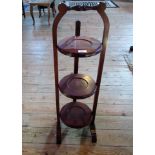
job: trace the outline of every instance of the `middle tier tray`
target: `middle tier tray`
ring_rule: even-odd
[[[94,94],[95,90],[96,90],[96,86],[95,82],[90,76],[83,74],[72,74],[65,76],[59,83],[59,88],[62,93],[66,96],[73,99],[83,99],[89,97]]]

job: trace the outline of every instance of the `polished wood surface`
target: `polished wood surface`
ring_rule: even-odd
[[[72,128],[81,128],[87,126],[91,121],[92,113],[90,108],[85,104],[78,102],[70,102],[72,103],[68,103],[64,106],[62,108],[60,112],[60,117],[63,122],[63,123]]]
[[[98,5],[94,6],[78,6],[72,7],[68,6],[64,3],[60,3],[58,6],[59,12],[54,20],[52,30],[53,44],[54,60],[54,64],[55,86],[55,90],[57,110],[57,144],[61,144],[61,126],[60,122],[59,101],[59,88],[64,95],[73,99],[73,102],[76,103],[76,99],[83,99],[89,97],[94,93],[94,100],[93,104],[92,113],[91,112],[92,117],[91,121],[89,125],[93,143],[96,143],[97,139],[96,134],[95,119],[99,93],[100,89],[101,77],[102,77],[103,67],[105,56],[106,51],[110,25],[108,17],[106,13],[105,14],[106,4],[104,3],[98,3]],[[58,32],[57,29],[60,23],[60,22],[66,13],[71,10],[78,11],[85,11],[94,10],[101,17],[103,24],[103,32],[101,35],[102,39],[102,43],[101,43],[95,39],[88,37],[81,37],[80,34],[80,28],[81,22],[77,21],[76,20],[75,32],[75,36],[63,41],[58,45],[57,42],[58,37],[57,36]],[[79,74],[72,74],[68,76],[66,76],[61,80],[59,86],[58,83],[59,76],[58,63],[59,59],[58,58],[58,50],[61,50],[62,53],[67,53],[72,56],[76,57],[74,61],[74,72],[79,70],[78,69],[78,62],[76,59],[80,56],[90,56],[95,55],[95,54],[100,52],[100,55],[97,75],[96,82],[90,77],[85,75]],[[81,118],[79,114],[79,119]],[[87,51],[85,52],[82,51]],[[83,54],[86,53],[85,55]]]
[[[23,142],[23,155],[46,155],[64,155],[64,152],[69,155],[83,155],[88,154],[92,155],[96,154],[101,155],[105,154],[106,155],[132,155],[132,145],[133,147],[132,136],[132,75],[123,57],[129,49],[132,44],[132,3],[124,2],[116,2],[121,7],[118,9],[107,9],[106,11],[109,17],[111,25],[110,31],[110,35],[103,74],[100,90],[99,101],[96,113],[96,130],[98,138],[97,142],[95,145],[90,142],[90,133],[88,128],[79,130],[68,128],[64,125],[62,126],[63,140],[61,145],[56,145],[55,134],[56,136],[56,115],[55,117],[56,110],[54,88],[53,57],[52,46],[51,27],[53,19],[51,17],[51,25],[48,27],[46,18],[36,18],[36,24],[35,29],[32,25],[32,20],[28,13],[26,13],[26,19],[23,18]],[[100,35],[103,31],[100,28],[102,24],[100,19],[93,12],[89,12],[86,14],[81,13],[77,18],[77,12],[72,12],[65,17],[59,28],[59,39],[63,39],[66,35],[70,36],[75,34],[71,32],[71,29],[74,33],[75,25],[75,21],[79,20],[85,24],[81,26],[81,33],[92,36],[96,35],[97,39],[100,40]],[[84,73],[88,72],[95,80],[96,76],[96,66],[98,63],[99,55],[95,55],[95,59],[91,57],[84,59],[80,59],[79,66],[79,73]],[[69,74],[69,71],[73,69],[73,65],[74,59],[66,56],[59,53],[60,60],[59,65],[60,75],[60,79],[65,75]],[[73,102],[61,94],[61,107],[66,103]],[[93,96],[79,102],[85,102],[91,109]],[[84,68],[86,64],[89,68]],[[100,29],[97,32],[96,29]]]
[[[66,96],[73,99],[83,99],[89,97],[95,93],[96,87],[95,81],[89,76],[85,74],[71,74],[69,75],[68,75],[61,79],[59,83],[59,88],[62,93]]]
[[[81,36],[77,37],[75,36],[71,36],[73,37],[69,37],[62,40],[58,43],[58,48],[60,52],[66,55],[68,55],[74,57],[86,57],[98,54],[100,51],[101,53],[101,49],[102,45],[101,42],[93,38],[87,37],[85,36]]]

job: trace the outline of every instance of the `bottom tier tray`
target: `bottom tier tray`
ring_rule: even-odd
[[[92,117],[92,112],[90,108],[86,105],[80,102],[70,102],[72,103],[68,103],[64,106],[62,108],[60,112],[60,117],[63,123],[68,126],[72,128],[81,128],[86,126],[91,123],[90,122]]]
[[[90,76],[83,74],[72,74],[65,76],[59,83],[59,88],[62,93],[66,96],[75,99],[73,98],[78,99],[83,99],[89,97],[94,94],[95,90],[96,90],[96,86],[95,82]]]

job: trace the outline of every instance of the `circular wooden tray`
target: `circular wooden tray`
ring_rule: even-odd
[[[102,44],[101,42],[95,39],[90,37],[81,36],[75,37],[77,36],[71,36],[73,37],[68,37],[60,41],[57,46],[58,50],[62,53],[66,55],[68,55],[74,57],[88,57],[94,55],[95,55],[101,52]]]
[[[72,103],[68,103],[64,106],[62,108],[60,112],[60,117],[64,124],[72,128],[81,128],[87,126],[89,124],[90,124],[92,113],[90,108],[86,105],[82,103],[78,102],[70,102]]]
[[[96,87],[95,81],[89,76],[84,74],[72,74],[65,76],[59,83],[59,88],[62,93],[66,96],[70,98],[77,99],[83,99],[88,97],[94,94]]]

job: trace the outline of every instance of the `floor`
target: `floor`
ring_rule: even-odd
[[[32,24],[32,19],[27,12],[26,19],[22,18],[23,26],[23,75],[23,151],[23,155],[95,155],[132,155],[133,138],[132,127],[133,129],[132,118],[133,114],[132,105],[132,72],[130,72],[123,55],[128,52],[129,48],[132,44],[132,24],[133,16],[132,3],[116,1],[120,8],[110,8],[106,10],[110,21],[110,33],[108,43],[108,47],[106,55],[98,106],[97,109],[96,121],[97,135],[98,140],[96,144],[91,144],[91,137],[87,127],[79,130],[69,128],[62,124],[62,128],[63,139],[61,145],[57,145],[55,139],[56,121],[55,98],[53,64],[52,36],[51,33],[52,24],[48,27],[47,17],[47,13],[39,19],[38,14],[35,14],[36,23],[35,28]],[[81,34],[92,36],[101,40],[102,24],[101,20],[95,12],[88,12],[77,14],[77,12],[71,12],[66,15],[59,26],[58,38],[61,39],[65,36],[73,35],[75,22],[73,21],[80,19],[82,23],[82,27]],[[89,73],[95,80],[99,55],[90,58],[80,59],[80,64],[79,73]],[[73,69],[73,59],[69,57],[59,54],[59,63],[60,79],[65,75],[69,74]],[[66,103],[70,102],[70,100],[61,94],[60,102],[62,107]],[[92,107],[92,97],[81,101]],[[51,24],[53,20],[53,18],[51,14]]]

